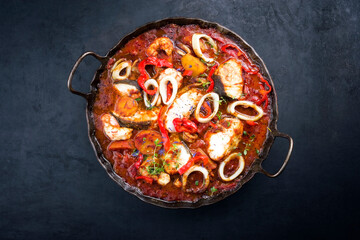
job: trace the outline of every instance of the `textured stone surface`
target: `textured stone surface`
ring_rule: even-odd
[[[196,1],[69,1],[2,1],[0,11],[0,73],[1,77],[0,100],[1,117],[0,132],[1,159],[0,172],[0,239],[107,239],[111,238],[130,239],[163,239],[171,237],[178,239],[216,239],[245,238],[254,239],[279,237],[289,239],[359,237],[359,200],[360,134],[359,121],[360,89],[359,1],[301,1],[297,0],[223,1],[200,0]],[[70,70],[78,56],[88,49],[103,55],[119,41],[121,37],[147,22],[171,16],[196,17],[218,22],[236,32],[252,45],[265,62],[275,82],[280,113],[278,125],[280,130],[291,135],[295,142],[293,155],[288,166],[280,177],[273,180],[258,174],[238,192],[229,198],[214,205],[194,210],[166,210],[144,203],[124,191],[113,182],[98,163],[87,136],[84,100],[67,92],[66,81]],[[94,59],[85,59],[74,79],[75,88],[87,91],[91,77],[99,64]],[[278,139],[264,165],[267,169],[275,171],[284,157],[288,142]]]

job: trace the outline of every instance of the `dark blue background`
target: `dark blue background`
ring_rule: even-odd
[[[0,14],[0,111],[1,164],[0,171],[0,239],[167,239],[259,239],[263,238],[298,239],[339,239],[360,237],[359,154],[360,145],[359,46],[359,1],[305,1],[293,0],[225,1],[211,0],[189,1],[147,1],[31,1],[1,1]],[[259,174],[234,195],[216,204],[193,210],[167,210],[147,204],[124,191],[110,179],[97,161],[87,136],[84,99],[69,93],[66,87],[67,76],[75,61],[84,51],[91,50],[103,55],[126,34],[148,22],[172,16],[196,17],[218,22],[236,32],[252,45],[265,62],[273,78],[278,95],[279,113],[279,130],[291,135],[295,142],[293,155],[283,174],[274,180]],[[81,66],[74,80],[76,88],[86,92],[92,77],[99,63],[88,58]],[[287,142],[278,138],[264,166],[273,173],[280,165],[285,155]]]

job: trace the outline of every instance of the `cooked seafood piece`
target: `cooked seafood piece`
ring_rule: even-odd
[[[166,129],[170,132],[176,132],[175,128],[173,124],[173,120],[176,118],[188,118],[192,113],[195,109],[197,104],[203,95],[198,89],[192,88],[184,93],[174,100],[174,101],[168,110],[165,119],[165,125]]]
[[[205,191],[207,188],[210,182],[210,179],[208,170],[201,166],[195,165],[191,167],[184,173],[182,180],[182,185],[183,191],[190,192],[200,193]],[[190,174],[194,172],[201,172],[203,175],[203,182],[202,186],[198,189],[194,190],[195,189],[186,189],[187,180]]]
[[[164,70],[159,74],[158,81],[160,85],[160,83],[164,78],[168,77],[172,77],[176,80],[178,84],[178,88],[180,88],[182,84],[183,78],[182,74],[180,72],[173,68],[168,68]]]
[[[190,151],[187,146],[184,143],[176,141],[172,143],[172,146],[169,151],[165,153],[164,160],[165,162],[164,167],[165,171],[170,174],[174,174],[191,159],[191,155]]]
[[[244,169],[245,163],[244,157],[235,152],[228,156],[225,160],[220,163],[218,171],[219,175],[223,181],[231,181],[233,180],[241,174]],[[232,174],[229,176],[225,176],[225,172],[224,174],[225,169],[225,165],[235,158],[237,158],[239,162],[238,163],[238,167],[236,171]]]
[[[195,33],[192,37],[192,46],[194,51],[197,56],[201,58],[206,62],[213,62],[214,60],[213,58],[209,58],[207,57],[202,53],[200,41],[201,38],[205,38],[215,51],[216,53],[217,49],[217,45],[215,41],[209,36],[205,34],[201,34]]]
[[[264,113],[264,112],[261,107],[258,106],[254,103],[250,101],[236,101],[228,105],[227,110],[227,112],[235,116],[240,119],[248,121],[256,121],[263,117]],[[257,113],[257,115],[253,116],[242,113],[236,110],[235,107],[239,105],[247,108],[249,107],[254,109]]]
[[[177,94],[178,90],[178,84],[174,77],[170,76],[165,76],[160,82],[160,84],[159,89],[162,100],[162,102],[166,105],[170,105],[174,100]],[[168,91],[171,91],[171,95],[170,99],[168,99]],[[169,89],[167,84],[171,84],[172,88],[172,90]]]
[[[114,82],[114,87],[117,91],[120,96],[126,96],[134,98],[137,98],[141,96],[140,89],[139,85],[138,85],[137,81],[129,80],[122,80],[122,81],[115,83]]]
[[[103,124],[103,130],[105,134],[109,139],[113,141],[116,140],[126,140],[130,138],[132,134],[133,129],[124,127],[121,127],[115,118],[115,117],[110,114],[105,114],[101,116],[101,120]]]
[[[161,172],[159,175],[159,177],[157,181],[158,184],[163,186],[167,185],[170,182],[171,178],[170,180],[170,175],[164,172]]]
[[[239,119],[235,118],[224,118],[217,124],[217,128],[208,130],[204,136],[204,138],[206,145],[206,150],[210,158],[216,161],[218,161],[225,157],[235,147],[237,147],[242,137],[243,129],[243,124]]]
[[[152,86],[157,89],[157,91],[154,96],[150,103],[148,95],[144,90],[143,94],[145,95],[143,95],[145,106],[149,108],[155,106],[157,104],[159,96],[159,86],[156,80],[152,79],[148,79],[145,83],[144,85],[147,90],[150,86]]]
[[[134,115],[127,117],[125,117],[121,116],[114,111],[112,113],[122,125],[136,129],[143,129],[148,127],[153,123],[157,121],[159,110],[158,108],[155,108],[151,110],[138,110]]]
[[[242,71],[241,64],[234,59],[230,59],[224,63],[219,66],[214,73],[213,78],[215,85],[215,90],[222,96],[226,95],[231,98],[236,99],[240,98],[243,91],[243,87],[244,83],[242,76]]]
[[[159,50],[163,50],[168,56],[172,54],[173,48],[173,44],[171,40],[169,38],[165,37],[161,37],[156,39],[155,39],[147,49],[146,52],[148,56],[157,56]]]
[[[113,80],[118,81],[127,79],[131,73],[131,69],[132,65],[130,60],[127,60],[124,58],[120,59],[114,64],[114,65],[111,70],[112,72],[112,76]],[[123,75],[122,73],[125,69],[125,73]]]

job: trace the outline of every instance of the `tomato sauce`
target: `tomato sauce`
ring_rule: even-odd
[[[229,48],[225,51],[220,50],[227,44],[236,45],[232,40],[224,36],[214,28],[204,29],[196,25],[179,26],[171,24],[158,29],[148,31],[131,40],[110,59],[106,70],[101,75],[96,98],[93,109],[93,113],[96,129],[95,135],[102,148],[105,156],[113,166],[114,171],[129,184],[140,189],[143,194],[168,201],[195,201],[203,197],[216,195],[223,191],[231,190],[236,187],[239,182],[248,172],[251,166],[261,152],[266,137],[271,116],[271,99],[266,97],[266,101],[259,103],[263,96],[263,92],[269,88],[261,81],[258,74],[252,74],[245,69],[258,68],[253,63],[248,61],[246,56],[239,54],[235,48]],[[182,187],[176,186],[182,178],[178,173],[170,175],[171,181],[163,187],[155,182],[150,183],[135,177],[140,174],[134,166],[139,156],[138,148],[132,149],[109,150],[108,147],[111,141],[104,132],[101,116],[106,113],[111,113],[114,109],[119,96],[113,85],[111,70],[115,62],[123,58],[130,60],[133,64],[131,73],[128,78],[136,82],[141,73],[137,67],[139,62],[148,58],[146,50],[157,38],[166,37],[172,41],[174,48],[171,55],[167,55],[164,51],[159,51],[156,58],[164,59],[173,64],[173,68],[182,73],[185,69],[181,62],[182,55],[178,53],[182,43],[191,49],[192,43],[192,36],[195,32],[205,34],[214,39],[219,49],[215,53],[209,44],[202,44],[202,51],[207,57],[216,58],[215,62],[219,65],[234,57],[243,65],[242,77],[244,81],[243,92],[240,100],[246,100],[258,103],[265,115],[254,124],[241,120],[243,127],[242,138],[239,144],[232,152],[241,153],[245,161],[245,167],[242,173],[232,181],[226,182],[219,177],[218,168],[221,161],[212,161],[213,167],[209,172],[210,178],[210,184],[204,192],[196,192],[203,185],[203,177],[201,173],[195,172],[189,175],[187,182],[186,189],[192,189],[192,191],[185,191]],[[226,112],[227,105],[234,99],[221,98],[218,114],[212,119],[211,123],[197,123],[197,131],[198,137],[193,143],[186,143],[192,153],[201,150],[207,154],[204,138],[205,133],[211,129],[211,124],[217,124],[225,117],[235,117]],[[231,160],[225,167],[225,175],[232,175],[238,167],[239,161]],[[135,136],[142,130],[146,129],[155,130],[160,133],[157,121],[142,129],[134,129],[130,141],[135,141]],[[155,79],[164,68],[150,66],[145,70]],[[184,76],[182,88],[198,82],[198,77]],[[236,110],[249,115],[254,115],[254,111],[250,108],[237,107]],[[169,133],[171,139],[175,137],[181,138],[181,133]],[[138,101],[138,109],[145,109],[144,101]],[[162,146],[157,149],[155,144],[155,152],[160,154],[164,150]],[[207,64],[205,74],[208,74],[212,66]],[[205,95],[208,84],[201,90]],[[159,110],[160,106],[152,110]],[[196,56],[192,50],[191,55]],[[140,146],[141,142],[135,145]]]

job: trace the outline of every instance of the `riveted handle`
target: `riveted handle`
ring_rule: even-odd
[[[74,74],[82,60],[87,56],[89,55],[94,57],[98,60],[103,63],[106,59],[106,57],[100,56],[97,54],[93,52],[85,52],[85,53],[81,55],[75,63],[72,69],[68,78],[67,86],[71,93],[78,95],[87,99],[88,93],[84,93],[77,91],[72,88],[72,81]]]
[[[287,164],[290,158],[293,148],[293,139],[288,135],[284,133],[278,132],[274,132],[272,133],[275,138],[278,137],[280,137],[285,138],[289,140],[289,146],[287,155],[284,162],[283,163],[280,169],[274,174],[272,174],[263,169],[261,165],[260,164],[260,169],[259,171],[269,177],[274,178],[281,174],[282,170],[283,171]]]

